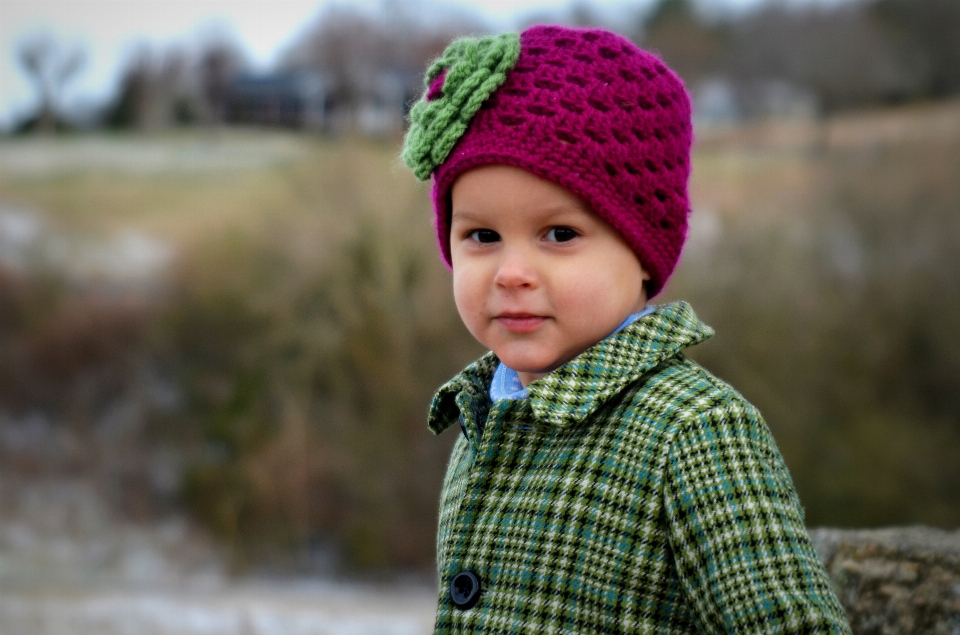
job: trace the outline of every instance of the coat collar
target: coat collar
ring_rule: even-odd
[[[581,422],[606,401],[662,362],[688,347],[709,339],[715,332],[700,321],[685,301],[658,306],[652,313],[637,320],[621,331],[599,342],[565,364],[527,386],[530,406],[536,420],[563,428]],[[457,402],[466,397],[471,401],[488,400],[487,390],[499,360],[491,351],[469,366],[439,389],[432,402],[427,425],[435,434],[439,434],[457,420],[459,413]]]

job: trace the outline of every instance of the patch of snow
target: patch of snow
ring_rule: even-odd
[[[304,588],[253,583],[231,586],[214,591],[134,590],[107,589],[8,593],[0,597],[0,632],[11,635],[30,634],[57,635],[124,635],[128,634],[161,635],[425,635],[432,630],[436,598],[432,589],[423,588],[411,589],[360,586],[343,583],[325,583]]]
[[[39,213],[0,202],[0,265],[22,272],[38,269],[51,269],[62,274],[73,283],[82,285],[103,281],[114,287],[144,289],[155,286],[172,264],[177,252],[170,242],[133,230],[124,230],[111,237],[82,237],[52,230]]]

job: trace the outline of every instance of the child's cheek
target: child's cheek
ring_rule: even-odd
[[[455,304],[462,321],[470,332],[479,340],[482,335],[480,331],[483,317],[484,295],[482,283],[475,268],[463,265],[458,266],[455,259],[453,271],[453,287]]]

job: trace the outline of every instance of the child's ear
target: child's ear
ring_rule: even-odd
[[[642,280],[644,281],[644,285],[646,289],[647,284],[651,279],[651,275],[638,256],[637,257],[637,261],[640,268]]]

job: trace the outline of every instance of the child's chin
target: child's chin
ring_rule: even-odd
[[[495,351],[500,361],[513,370],[519,372],[542,374],[550,371],[557,367],[556,359],[553,357],[524,354],[508,351],[501,355]]]

